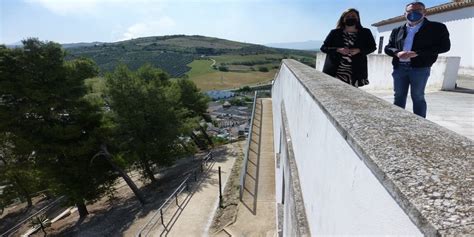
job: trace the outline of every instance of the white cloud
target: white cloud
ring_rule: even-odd
[[[23,0],[26,2],[32,4],[38,4],[43,7],[56,14],[65,16],[68,15],[76,15],[83,16],[84,14],[91,15],[101,15],[116,11],[121,12],[125,11],[130,13],[135,12],[141,14],[155,14],[163,9],[163,4],[167,0],[94,0]]]
[[[163,35],[172,33],[174,28],[176,24],[174,20],[169,17],[165,16],[157,20],[154,20],[137,23],[129,27],[120,40],[125,40],[135,38],[148,36]]]
[[[83,13],[90,14],[96,12],[98,6],[99,0],[25,0],[26,2],[40,5],[52,12],[59,15],[80,14],[85,14]]]

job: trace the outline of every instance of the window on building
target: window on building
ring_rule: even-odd
[[[379,39],[379,43],[378,54],[381,54],[383,49],[383,42],[384,38],[382,35]]]

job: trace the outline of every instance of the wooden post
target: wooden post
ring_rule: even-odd
[[[221,176],[221,168],[219,165],[218,169],[219,181],[219,204],[220,208],[224,207],[222,205],[222,191]]]

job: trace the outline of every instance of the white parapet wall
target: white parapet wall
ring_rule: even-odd
[[[282,208],[282,232],[284,236],[305,235],[317,236],[338,235],[388,235],[431,236],[468,233],[473,218],[460,211],[463,207],[469,212],[472,202],[471,197],[462,193],[472,193],[473,187],[463,180],[472,175],[473,159],[472,141],[440,127],[426,120],[400,109],[361,90],[354,88],[293,60],[284,60],[272,87],[274,139],[276,158],[276,199]],[[446,203],[439,206],[437,202]],[[296,167],[288,167],[294,163]],[[304,231],[307,224],[308,232]]]
[[[431,68],[431,74],[426,86],[427,91],[451,90],[455,89],[456,79],[457,81],[460,59],[460,57],[444,57],[440,56],[436,62]],[[383,90],[381,91],[393,90],[393,81],[392,74],[393,68],[391,62],[392,58],[386,55],[378,54],[368,55],[368,75],[369,85],[362,87],[365,90]],[[316,58],[316,68],[319,72],[323,70],[324,62],[326,57],[326,53],[318,52]]]

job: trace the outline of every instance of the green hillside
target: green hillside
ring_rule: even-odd
[[[87,57],[93,59],[100,68],[101,74],[112,71],[120,63],[126,64],[130,69],[134,70],[147,63],[162,69],[175,78],[182,77],[187,77],[194,81],[198,87],[204,90],[235,88],[243,85],[256,84],[272,80],[277,69],[284,58],[291,58],[296,59],[311,66],[315,64],[314,52],[307,51],[272,48],[260,45],[244,43],[222,39],[200,36],[173,35],[169,36],[146,37],[112,43],[76,44],[65,48],[67,55],[66,59],[72,59],[80,57]]]

